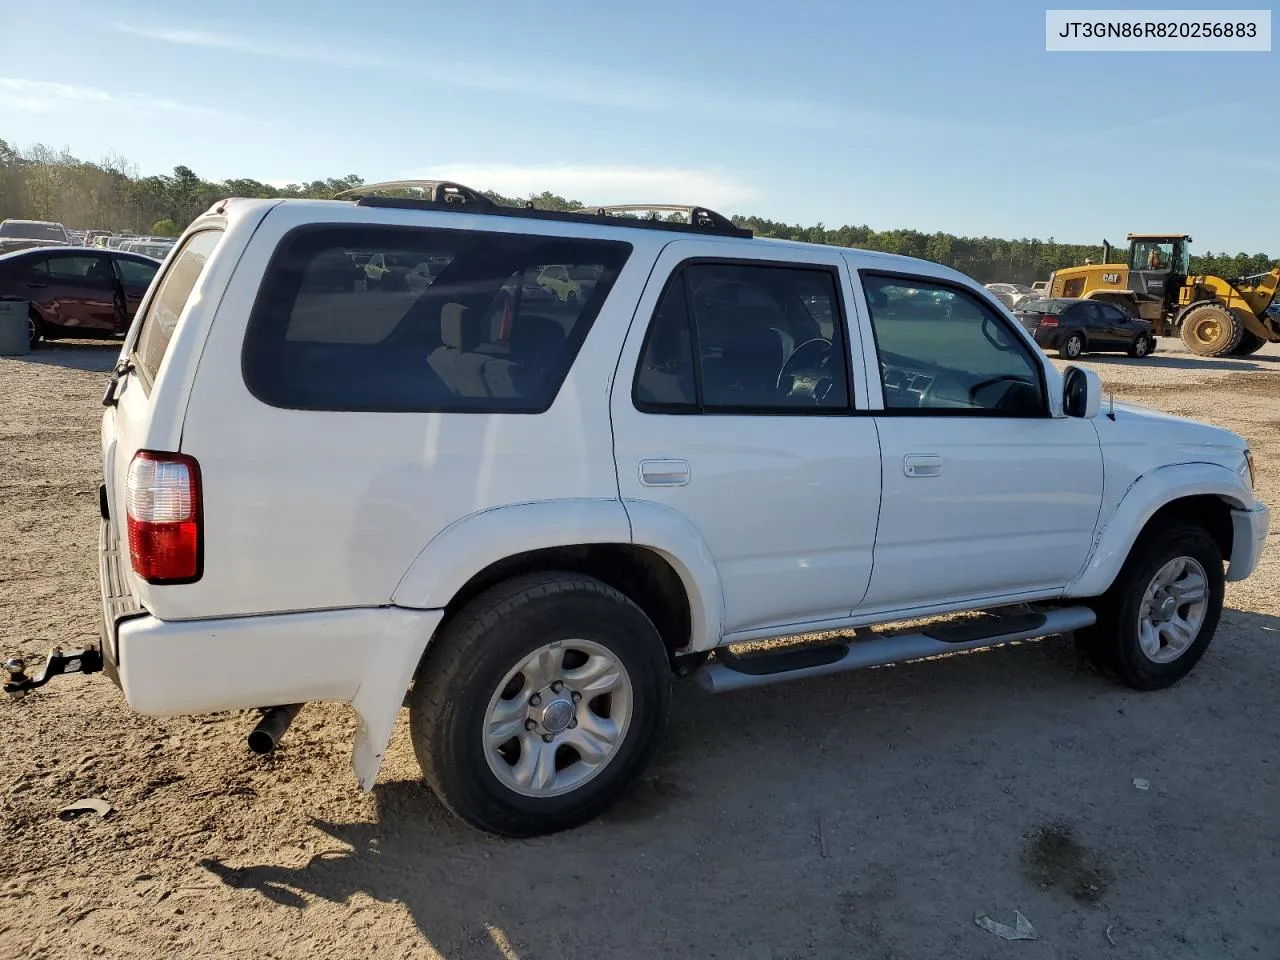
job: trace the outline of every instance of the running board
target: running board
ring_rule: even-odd
[[[985,631],[979,635],[968,621],[959,621],[954,629],[935,627],[925,631],[885,636],[872,639],[749,656],[738,656],[724,647],[716,651],[716,659],[701,666],[695,673],[698,684],[711,694],[919,659],[1063,633],[1091,626],[1096,622],[1096,614],[1089,607],[1079,607],[1047,608],[1031,614],[1021,614],[1010,617],[990,617]]]

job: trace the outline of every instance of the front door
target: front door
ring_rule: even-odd
[[[873,418],[854,412],[865,407],[865,384],[850,378],[844,304],[849,282],[847,269],[836,251],[770,249],[768,261],[722,257],[722,245],[690,240],[665,246],[637,309],[614,381],[611,402],[620,493],[634,517],[641,501],[669,508],[704,541],[722,581],[726,635],[841,618],[860,602],[869,583],[880,492],[880,455]]]
[[[117,319],[121,306],[121,299],[111,265],[104,255],[81,253],[50,254],[37,271],[40,281],[47,284],[42,300],[49,305],[50,321],[73,335],[76,330],[97,334],[115,332],[118,328]]]
[[[1090,550],[1102,494],[1103,468],[1096,431],[1089,420],[1050,417],[1043,372],[1032,345],[974,290],[946,279],[865,272],[860,276],[879,353],[881,413],[878,419],[883,465],[883,497],[871,584],[863,607],[902,609],[1048,592],[1062,587],[1081,569]]]

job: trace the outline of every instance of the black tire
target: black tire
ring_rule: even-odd
[[[1064,339],[1058,350],[1059,356],[1065,359],[1074,360],[1082,356],[1086,349],[1086,342],[1084,336],[1078,332],[1072,332]]]
[[[1254,354],[1264,346],[1267,341],[1252,332],[1244,330],[1240,342],[1230,355],[1236,357],[1246,356]]]
[[[27,325],[28,329],[29,349],[36,349],[39,343],[44,336],[44,324],[40,317],[33,308],[29,310]]]
[[[1154,350],[1154,339],[1148,334],[1140,334],[1133,342],[1128,349],[1128,356],[1140,359],[1150,355]]]
[[[599,816],[642,771],[654,750],[669,708],[671,669],[661,638],[648,616],[618,590],[588,576],[560,571],[516,577],[481,594],[448,620],[423,657],[409,701],[412,744],[427,783],[451,812],[482,830],[510,837],[527,837],[572,828]],[[495,774],[485,756],[484,732],[489,702],[509,671],[546,643],[572,638],[587,638],[604,647],[624,666],[632,684],[631,717],[616,752],[594,777],[566,794],[546,797],[525,796],[508,787]]]
[[[1098,617],[1094,626],[1076,633],[1076,642],[1099,669],[1113,676],[1123,684],[1137,690],[1154,690],[1169,686],[1188,674],[1203,655],[1213,636],[1221,614],[1224,592],[1223,559],[1217,544],[1201,526],[1181,525],[1144,535],[1135,546],[1115,582],[1105,595],[1093,603]],[[1207,608],[1198,632],[1187,648],[1176,659],[1163,663],[1148,658],[1139,644],[1139,616],[1145,592],[1155,576],[1168,562],[1179,557],[1190,557],[1200,564],[1206,575]]]
[[[1217,302],[1202,302],[1189,307],[1179,316],[1179,326],[1183,342],[1191,352],[1203,357],[1218,357],[1230,355],[1238,346],[1245,332],[1242,322],[1233,312]]]

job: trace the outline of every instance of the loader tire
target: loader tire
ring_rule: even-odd
[[[1265,345],[1267,341],[1257,335],[1245,330],[1243,334],[1240,342],[1235,349],[1231,352],[1231,356],[1236,357],[1241,357],[1251,355],[1259,350]]]
[[[1229,355],[1237,348],[1246,332],[1239,318],[1230,310],[1215,301],[1192,305],[1180,317],[1181,335],[1184,343],[1191,352],[1203,357],[1220,357]]]

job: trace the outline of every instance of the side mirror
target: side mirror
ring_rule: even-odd
[[[1088,419],[1096,418],[1101,410],[1102,394],[1102,383],[1097,374],[1090,370],[1075,366],[1069,366],[1064,373],[1063,384],[1063,411],[1067,416]]]

